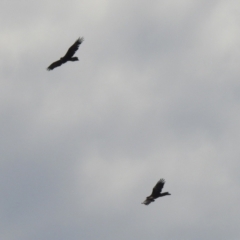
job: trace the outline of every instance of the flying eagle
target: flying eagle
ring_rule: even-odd
[[[141,204],[149,205],[150,203],[155,201],[155,199],[159,198],[157,197],[162,197],[167,195],[171,195],[171,194],[167,192],[161,193],[162,190],[164,186],[165,182],[165,180],[164,179],[160,179],[155,186],[152,191],[152,194],[146,198],[146,200]]]
[[[78,49],[80,44],[83,42],[84,38],[81,38],[77,39],[75,43],[70,47],[65,55],[66,56],[64,56],[57,61],[52,63],[47,69],[48,70],[53,70],[55,68],[60,66],[68,61],[78,61],[78,58],[77,57],[73,57],[73,56]]]

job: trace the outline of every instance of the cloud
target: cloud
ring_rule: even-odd
[[[239,37],[237,8],[240,4],[235,1],[184,1],[152,2],[104,1],[32,2],[26,1],[20,4],[16,1],[0,3],[4,11],[1,17],[1,47],[0,89],[1,135],[0,186],[1,238],[6,240],[51,239],[147,239],[238,239],[239,212],[236,207],[239,201],[239,118]],[[54,60],[64,55],[68,48],[79,37],[86,38],[76,54],[81,61],[67,64],[51,72],[46,71],[46,67]],[[173,195],[158,200],[149,206],[144,206],[140,203],[150,194],[154,184],[161,178],[167,179],[164,189]]]

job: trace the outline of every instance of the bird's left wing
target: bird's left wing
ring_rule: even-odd
[[[51,70],[52,70],[57,67],[61,66],[63,63],[61,60],[59,60],[54,62],[46,69],[50,71]]]
[[[154,202],[154,199],[151,199],[151,200],[147,197],[144,202],[141,203],[147,205],[148,205],[152,202]]]

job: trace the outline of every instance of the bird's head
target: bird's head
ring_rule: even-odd
[[[168,195],[172,195],[168,192],[163,192],[165,193],[161,193],[160,196],[162,197]]]
[[[78,57],[73,57],[69,60],[72,61],[79,61]]]

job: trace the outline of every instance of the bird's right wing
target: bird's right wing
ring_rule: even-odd
[[[157,183],[153,189],[152,194],[153,198],[156,194],[157,196],[160,192],[161,193],[162,190],[164,186],[165,182],[165,180],[164,179],[160,179]]]
[[[69,58],[73,57],[73,56],[78,49],[80,44],[83,42],[84,38],[80,38],[76,40],[74,44],[70,47],[64,57],[65,58],[69,59]]]
[[[60,60],[57,61],[52,63],[52,64],[46,69],[50,71],[51,70],[52,70],[57,67],[61,66],[61,65],[64,63]]]

